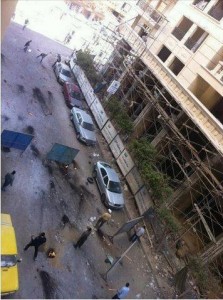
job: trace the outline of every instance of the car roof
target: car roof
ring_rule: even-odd
[[[1,214],[1,254],[4,255],[12,255],[17,254],[17,249],[15,233],[14,228],[12,224],[10,215],[6,214]]]
[[[102,165],[106,170],[110,181],[111,180],[116,182],[120,182],[119,178],[116,172],[108,163],[101,161],[99,161],[100,165],[101,163]],[[107,166],[107,167],[103,165],[106,164]]]
[[[83,119],[83,121],[88,123],[93,124],[93,122],[91,116],[84,111],[84,110],[74,107],[72,110],[74,110],[76,112],[80,113]]]
[[[71,70],[66,64],[58,62],[58,63],[56,64],[61,65],[62,68],[66,70],[71,72]]]
[[[74,84],[75,83],[65,82],[66,85],[70,86],[73,91],[77,92],[81,92],[80,87],[79,89],[78,85]]]

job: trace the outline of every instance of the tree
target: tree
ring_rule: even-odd
[[[96,69],[95,70],[93,59],[89,51],[85,51],[79,50],[76,55],[77,57],[77,64],[82,68],[91,84],[94,85],[98,82],[102,80],[101,76],[97,74]]]

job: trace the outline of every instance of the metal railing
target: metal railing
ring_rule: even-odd
[[[156,24],[160,24],[165,18],[164,15],[163,15],[155,9],[148,4],[145,0],[139,0],[137,4],[144,12],[144,16],[145,15],[151,18]]]

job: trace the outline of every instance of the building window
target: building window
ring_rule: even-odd
[[[171,53],[171,52],[167,47],[163,46],[160,51],[157,55],[164,63],[170,55]]]
[[[187,18],[185,17],[183,17],[183,18],[178,26],[174,28],[174,31],[173,29],[172,33],[178,40],[182,40],[182,39],[184,36],[188,31],[193,24],[193,22]]]
[[[207,13],[214,18],[219,21],[222,19],[223,15],[223,1],[221,0],[220,0],[210,9],[211,10]]]
[[[207,5],[210,1],[211,0],[195,0],[193,3],[193,5],[197,7],[198,8],[203,11]]]
[[[130,11],[131,7],[131,5],[127,3],[124,3],[121,8],[125,13],[126,11],[126,13]]]
[[[179,59],[175,57],[173,61],[169,66],[169,69],[177,76],[183,68],[184,66],[184,65]]]
[[[206,38],[208,34],[202,29],[198,27],[191,37],[190,36],[186,42],[185,41],[185,46],[193,52],[197,52],[196,51],[202,43]]]

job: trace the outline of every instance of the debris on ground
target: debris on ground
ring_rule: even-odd
[[[57,298],[56,295],[56,284],[53,278],[45,271],[40,271],[39,273],[41,280],[45,296],[45,299],[53,299]]]
[[[63,215],[62,219],[61,219],[63,224],[66,225],[64,224],[70,223],[70,221],[67,215]]]
[[[56,254],[55,249],[51,248],[49,249],[48,249],[47,253],[47,257],[50,258],[55,258]]]
[[[34,156],[39,157],[40,156],[40,152],[39,151],[35,145],[31,144],[30,149],[31,149]]]
[[[34,128],[33,127],[29,125],[29,126],[26,127],[26,132],[32,135],[34,134]]]
[[[25,89],[23,85],[17,84],[17,88],[19,93],[25,93]]]

